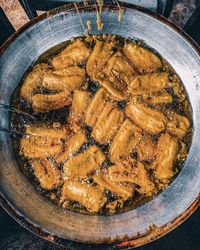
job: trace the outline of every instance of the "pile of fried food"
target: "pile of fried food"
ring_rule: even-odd
[[[167,70],[163,70],[166,66],[161,58],[147,48],[135,42],[125,41],[123,45],[113,36],[107,36],[80,38],[75,39],[63,50],[51,59],[48,64],[37,64],[24,80],[20,93],[22,98],[30,104],[35,112],[43,113],[66,107],[70,111],[65,124],[54,123],[50,125],[46,124],[29,124],[26,130],[26,136],[21,139],[20,146],[20,154],[28,160],[41,187],[46,190],[60,190],[59,205],[67,207],[70,201],[76,202],[91,212],[101,212],[103,208],[116,212],[116,208],[123,207],[127,200],[134,199],[136,192],[143,197],[151,197],[166,187],[177,171],[174,166],[177,159],[187,155],[182,140],[190,128],[190,123],[188,118],[166,107],[173,102],[174,94],[181,104],[187,98],[176,74],[172,78]],[[88,85],[91,81],[99,83],[100,87],[95,93],[88,91]],[[93,144],[88,143],[88,136],[85,129],[89,127],[91,131],[90,135],[93,139]],[[101,145],[108,145],[107,151],[101,150]],[[108,194],[112,194],[114,198],[111,202],[108,198]],[[124,103],[123,108],[118,104]],[[50,91],[45,93],[44,89]]]

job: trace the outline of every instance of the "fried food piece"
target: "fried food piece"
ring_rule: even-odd
[[[44,137],[32,136],[27,136],[27,138],[29,138],[31,144],[33,144],[37,146],[44,147],[46,147],[56,145],[61,144],[61,139],[57,138],[48,138]]]
[[[130,160],[123,163],[120,162],[108,168],[109,178],[110,176],[111,181],[117,182],[121,182],[132,183],[137,185],[140,187],[136,190],[142,194],[146,196],[151,196],[155,191],[155,186],[153,182],[152,182],[148,173],[144,166],[145,165],[140,162],[136,162],[135,160]]]
[[[62,185],[62,177],[61,173],[58,168],[53,165],[53,163],[46,159],[42,159],[44,160],[33,160],[29,161],[30,164],[33,170],[35,175],[37,178],[39,182],[41,187],[44,189],[51,190],[57,188]]]
[[[157,179],[162,182],[168,182],[168,181],[175,173],[175,171],[173,171],[174,162],[175,162],[177,154],[178,146],[177,140],[168,134],[166,132],[164,135],[163,133],[159,139],[156,150],[156,158],[152,165],[152,167],[154,170],[154,174]]]
[[[153,96],[147,99],[147,102],[151,104],[156,105],[165,104],[172,103],[173,99],[171,94],[170,94],[166,91],[162,91],[162,93],[155,96]]]
[[[108,72],[108,75],[113,75],[118,78],[122,81],[128,84],[135,74],[136,73],[132,66],[129,64],[127,59],[122,53],[118,51],[108,60],[107,65],[106,71]]]
[[[89,174],[99,167],[104,161],[105,160],[105,156],[100,149],[96,146],[90,146],[85,152],[81,153],[74,157],[69,159],[64,165],[64,171],[63,178],[66,179],[82,179],[87,178]]]
[[[46,138],[59,139],[66,139],[69,133],[69,132],[70,131],[65,128],[55,128],[41,127],[37,127],[33,125],[31,125],[26,128],[26,134],[35,136],[40,137]]]
[[[75,65],[81,64],[85,62],[87,62],[86,61],[90,54],[90,50],[86,45],[84,42],[79,39],[77,39],[73,42],[62,51],[57,56],[53,57],[52,62],[53,67],[56,69],[63,69],[70,66]]]
[[[93,50],[87,61],[86,68],[87,73],[92,80],[96,80],[96,74],[102,70],[108,59],[112,56],[114,52],[113,49],[113,45],[112,43],[103,41],[97,40]]]
[[[115,100],[119,100],[117,101],[123,100],[127,98],[126,94],[127,90],[126,84],[122,82],[119,82],[119,80],[107,75],[102,71],[103,72],[98,73],[96,77],[96,81],[98,81],[102,87],[106,89],[111,95],[111,97]]]
[[[86,112],[86,114],[85,123],[89,126],[93,127],[102,111],[105,105],[108,98],[108,93],[107,95],[106,91],[102,88],[98,90],[92,100]]]
[[[46,158],[52,156],[54,156],[61,153],[62,151],[61,139],[66,139],[68,136],[69,131],[67,129],[63,128],[53,128],[37,127],[32,125],[26,128],[26,134],[29,136],[22,138],[22,139],[20,143],[20,154],[27,158]]]
[[[84,121],[86,111],[88,106],[90,102],[90,99],[91,95],[88,91],[76,90],[74,92],[71,109],[70,116],[70,123],[74,124],[74,123],[79,125],[83,123]]]
[[[111,95],[114,99],[119,100],[123,100],[127,98],[127,84],[128,84],[135,73],[134,69],[128,64],[127,59],[123,56],[121,52],[116,52],[108,61],[106,66],[105,66],[103,70],[96,74],[96,79]]]
[[[117,108],[112,104],[110,103],[106,103],[102,111],[102,112],[97,120],[96,124],[94,126],[91,134],[98,143],[104,144],[108,143],[114,136],[119,128],[124,119],[124,113]]]
[[[67,199],[72,200],[78,202],[84,206],[85,206],[88,211],[93,212],[97,212],[102,208],[106,201],[106,198],[101,191],[97,188],[93,186],[86,184],[78,182],[79,181],[66,180],[64,183],[62,190],[61,199],[61,203]]]
[[[44,77],[45,72],[49,70],[49,66],[47,64],[41,63],[43,64],[37,64],[33,69],[26,77],[21,88],[20,93],[20,94],[23,98],[25,100],[29,102],[31,102],[32,96],[36,90],[37,92],[37,90],[42,87],[43,75]]]
[[[60,164],[64,162],[70,158],[74,153],[78,151],[83,144],[87,142],[87,138],[86,138],[85,134],[81,133],[77,133],[69,138],[66,143],[64,147],[64,152],[55,158],[56,163]]]
[[[138,155],[139,160],[142,161],[150,161],[154,160],[155,156],[155,152],[156,146],[152,139],[148,136],[143,136],[139,142],[136,147],[136,151]]]
[[[23,137],[20,143],[20,154],[29,159],[34,158],[47,158],[61,153],[62,151],[62,145],[58,144],[49,146],[45,146],[36,144],[35,145],[31,139],[32,138]]]
[[[70,91],[74,90],[78,88],[84,83],[85,79],[85,69],[81,68],[77,66],[72,66],[74,67],[69,67],[65,69],[57,71],[49,71],[44,74],[42,85],[45,88],[49,90],[58,90],[62,91],[65,90]]]
[[[129,88],[129,93],[134,96],[134,95],[138,95],[151,93],[159,91],[169,86],[169,78],[168,73],[164,72],[160,73],[152,73],[145,75],[140,75],[134,78],[133,79],[130,83]]]
[[[35,94],[32,98],[32,106],[34,111],[37,112],[47,112],[51,110],[54,110],[59,109],[71,104],[71,98],[69,94],[65,91],[61,91],[60,93],[56,94]]]
[[[138,71],[143,73],[144,72],[153,72],[157,70],[158,68],[162,67],[162,63],[161,59],[149,50],[138,45],[133,43],[126,43],[123,50],[124,53]]]
[[[121,183],[117,182],[113,182],[109,177],[108,175],[101,173],[97,174],[99,175],[94,175],[93,178],[94,182],[98,184],[102,190],[108,190],[117,195],[121,197],[125,200],[129,198],[129,197],[133,195],[133,188],[129,185],[125,185]]]
[[[172,135],[173,135],[179,139],[182,139],[184,137],[188,130],[190,126],[190,122],[187,117],[185,117],[174,112],[170,112],[168,116],[169,120],[167,124],[167,131]]]
[[[109,150],[110,158],[111,162],[115,162],[129,155],[133,150],[139,142],[142,137],[141,132],[142,134],[142,130],[135,125],[128,119],[126,119],[121,126],[114,138]]]
[[[164,130],[166,126],[167,120],[166,116],[162,113],[147,107],[145,105],[141,104],[136,104],[132,102],[126,107],[125,112],[128,117],[138,126],[146,131],[146,132],[154,134],[158,134]]]

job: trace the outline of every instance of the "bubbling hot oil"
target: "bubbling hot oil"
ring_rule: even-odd
[[[19,164],[19,168],[22,172],[33,185],[37,191],[58,205],[59,205],[59,199],[61,192],[60,188],[50,191],[45,190],[40,187],[39,183],[26,159],[19,155],[20,147],[20,136],[12,135],[12,143],[15,156]],[[175,93],[170,89],[166,90],[173,95],[173,103],[162,105],[157,109],[163,113],[166,109],[175,111],[176,113],[181,114],[189,119],[191,124],[191,128],[181,142],[186,146],[186,152],[190,151],[189,150],[192,138],[192,125],[191,114],[192,110],[186,91],[180,80],[180,87],[183,91],[185,98],[183,102],[181,102]],[[70,109],[70,107],[66,107],[61,109],[48,112],[49,113],[36,113],[34,114],[38,121],[38,123],[53,124],[54,122],[58,122],[62,125],[66,124]],[[106,157],[106,161],[104,163],[104,168],[110,165],[109,155],[108,151],[110,144],[102,145],[94,140],[94,139],[91,135],[91,128],[86,126],[84,129],[88,140],[87,144],[83,145],[77,153],[84,152],[90,145],[97,145],[104,153]],[[118,208],[115,212],[120,213],[137,207],[151,200],[154,197],[145,197],[141,195],[136,191],[133,197],[132,197],[127,200],[122,208]],[[32,66],[23,78],[21,82],[14,92],[12,99],[12,106],[32,114],[33,112],[32,107],[20,97],[20,90],[23,80],[32,69]],[[52,48],[41,55],[35,64],[42,63],[49,63],[52,57],[56,55],[72,41],[67,41]],[[13,113],[10,117],[10,127],[13,129],[25,132],[26,126],[32,122],[29,119]],[[87,91],[91,92],[94,95],[100,87],[99,83],[91,80],[87,76]],[[76,202],[72,201],[67,204],[67,208],[76,211],[84,213],[90,213]],[[167,62],[163,60],[163,67],[160,71],[168,71],[172,76],[176,75],[178,77],[172,68]],[[107,190],[105,193],[107,199],[107,203],[114,201],[117,197]],[[181,160],[177,160],[174,167],[179,173],[183,166],[185,161]],[[127,40],[117,36],[119,46],[123,46]],[[118,107],[123,111],[126,105],[126,101],[122,101],[118,103]],[[99,213],[109,215],[110,211],[104,207]],[[142,41],[136,41],[136,43],[146,46]],[[92,41],[89,45],[92,49],[94,45]],[[105,35],[98,37],[101,39],[105,39]],[[88,179],[88,183],[92,183],[92,179]],[[134,153],[132,157],[138,157]],[[87,36],[84,40],[89,41]],[[85,68],[85,65],[81,66]],[[155,53],[157,52],[151,50]],[[155,135],[155,140],[157,140]],[[177,174],[173,177],[175,178]],[[61,170],[62,166],[60,166]]]

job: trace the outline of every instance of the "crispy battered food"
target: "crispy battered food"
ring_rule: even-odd
[[[26,128],[25,135],[20,141],[16,138],[13,144],[25,165],[29,162],[31,173],[35,178],[30,181],[38,180],[40,187],[45,190],[44,194],[58,205],[68,209],[86,210],[92,213],[114,213],[126,211],[149,200],[169,185],[186,159],[192,134],[191,107],[186,93],[180,79],[168,63],[148,48],[139,42],[133,42],[111,35],[99,35],[73,39],[62,51],[58,51],[57,55],[49,58],[45,55],[38,59],[38,63],[24,79],[20,92],[21,99],[17,98],[14,102],[18,108],[25,104],[25,111],[33,112],[38,121],[33,124],[28,124],[19,117],[12,117],[12,121],[19,122],[17,127]],[[54,50],[46,55],[56,55]]]
[[[107,61],[113,54],[114,53],[113,48],[113,44],[109,42],[104,41],[96,40],[96,43],[92,52],[88,59],[86,66],[87,73],[92,80],[96,80],[96,74],[102,70]]]
[[[88,91],[76,90],[75,89],[73,96],[72,105],[70,115],[70,122],[72,125],[73,127],[73,124],[82,125],[80,124],[84,123],[85,114],[88,106],[90,102],[90,99],[91,95]]]
[[[25,138],[22,138],[20,146],[20,154],[29,159],[34,158],[45,158],[56,155],[62,152],[62,146],[61,144],[49,145],[51,146],[45,145],[38,145],[38,142],[36,145],[34,142],[31,138],[23,137]]]
[[[167,87],[169,87],[169,78],[168,73],[164,72],[160,73],[152,73],[144,75],[140,75],[134,78],[133,79],[130,83],[129,87],[129,91],[132,96],[137,95],[146,94],[159,91]]]
[[[71,180],[65,180],[62,190],[61,198],[61,202],[62,202],[67,199],[76,201],[87,208],[90,212],[97,212],[102,208],[106,201],[106,199],[101,190],[96,187],[94,187],[90,185]]]
[[[66,139],[68,135],[68,130],[64,128],[59,129],[43,127],[29,126],[26,130],[27,136],[22,138],[21,142],[20,143],[20,154],[29,159],[34,158],[45,158],[57,155],[61,153],[63,149],[61,139]]]
[[[62,176],[60,171],[57,167],[53,165],[53,163],[48,160],[44,159],[42,160],[30,160],[29,162],[33,170],[35,175],[37,178],[39,182],[41,187],[44,189],[51,190],[57,188],[62,185]]]
[[[20,93],[21,97],[23,97],[25,101],[31,102],[32,95],[33,95],[35,91],[37,91],[40,87],[41,89],[44,74],[49,70],[49,66],[47,64],[41,63],[43,64],[37,64],[33,69],[26,77],[21,88]]]
[[[127,61],[127,58],[124,57],[121,52],[116,52],[108,61],[103,70],[96,74],[96,79],[111,95],[113,99],[119,100],[123,100],[127,98],[127,89],[128,89],[127,85],[133,77],[135,73],[135,71],[130,65]]]
[[[61,91],[60,93],[56,94],[35,94],[32,98],[32,106],[34,111],[37,112],[47,112],[51,110],[54,110],[59,109],[71,104],[71,98],[69,94],[65,91]]]
[[[104,89],[102,88],[100,89],[99,89],[93,98],[90,104],[87,109],[86,114],[85,122],[87,125],[92,127],[96,123],[97,119],[101,113],[105,105],[107,100],[108,100],[108,95]]]
[[[90,54],[90,50],[84,43],[84,42],[79,39],[77,39],[68,46],[60,53],[55,57],[53,57],[52,62],[53,67],[56,69],[63,69],[70,66],[74,65],[78,65],[83,63],[86,62],[86,61]]]
[[[143,136],[140,140],[136,147],[136,151],[138,155],[139,160],[142,161],[152,161],[154,159],[155,155],[155,149],[156,147],[155,142],[150,138],[152,137],[147,136]]]
[[[152,165],[152,167],[154,170],[154,174],[156,178],[160,181],[164,182],[168,182],[171,177],[176,173],[173,169],[177,154],[178,146],[177,140],[168,134],[166,132],[164,135],[163,133],[159,139],[156,150],[156,158]]]
[[[74,90],[78,88],[84,83],[85,79],[85,69],[81,68],[77,66],[72,66],[74,67],[69,67],[65,69],[56,71],[49,71],[44,74],[42,85],[45,89],[52,90],[65,90],[70,91]]]
[[[152,96],[147,99],[147,102],[153,105],[168,104],[172,103],[173,102],[173,98],[171,94],[170,94],[166,91],[162,91],[162,92],[156,95]]]
[[[69,159],[64,165],[64,173],[63,178],[66,179],[83,179],[88,177],[88,175],[96,169],[100,167],[100,165],[104,162],[105,158],[105,157],[101,150],[96,146],[91,146],[83,153],[81,153],[74,157]]]
[[[167,120],[166,116],[162,113],[147,107],[145,105],[141,104],[137,104],[132,102],[126,107],[125,112],[128,117],[137,125],[141,128],[145,130],[146,132],[154,134],[158,134],[163,131],[166,127]]]
[[[173,135],[179,139],[182,139],[184,137],[190,126],[190,123],[187,117],[185,117],[174,112],[170,112],[168,116],[169,120],[167,124],[167,129],[170,134]]]
[[[93,176],[93,180],[99,185],[100,189],[104,190],[108,190],[117,195],[125,200],[129,198],[129,197],[133,195],[133,189],[130,185],[126,185],[119,182],[114,182],[110,179],[108,175],[103,173],[99,173],[99,174]]]
[[[29,125],[26,130],[26,133],[29,135],[40,137],[46,138],[59,139],[66,139],[69,133],[68,129],[64,128],[60,128],[44,127],[38,127],[33,125]]]
[[[142,137],[141,132],[142,134],[142,130],[131,122],[129,119],[126,119],[121,126],[113,140],[113,142],[111,143],[109,151],[110,155],[110,160],[113,162],[120,161],[120,159],[123,159],[131,153],[134,149],[141,139]]]
[[[124,113],[121,111],[114,105],[108,102],[105,105],[93,128],[92,135],[96,141],[102,144],[107,144],[113,138],[124,119]]]
[[[153,72],[162,67],[162,62],[160,58],[152,52],[149,50],[138,45],[139,44],[130,43],[130,42],[126,44],[125,45],[123,50],[125,54],[134,66],[139,72],[149,72],[147,73]]]
[[[127,98],[126,96],[126,92],[127,88],[125,84],[118,81],[120,80],[113,78],[113,76],[107,76],[102,70],[101,72],[97,74],[97,78],[96,79],[101,85],[104,88],[111,94],[111,96],[113,99],[118,101],[123,100]]]
[[[65,162],[67,160],[75,153],[80,149],[83,144],[87,142],[87,138],[86,138],[85,134],[81,133],[77,133],[77,134],[71,136],[66,142],[64,146],[64,152],[63,152],[55,158],[56,163],[60,164],[61,163]]]
[[[114,77],[119,79],[127,84],[129,84],[130,81],[136,73],[134,69],[130,64],[125,56],[120,52],[117,52],[108,60],[107,65],[106,71],[109,73],[107,74],[111,76],[113,75]]]
[[[137,191],[146,196],[151,196],[154,192],[155,194],[155,186],[143,164],[140,162],[135,162],[134,160],[130,160],[127,162],[121,163],[117,163],[117,164],[108,168],[109,175],[111,180],[116,182],[120,182],[131,183],[138,185]]]

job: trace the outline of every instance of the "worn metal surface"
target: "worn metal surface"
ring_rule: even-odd
[[[199,202],[198,198],[200,191],[200,146],[199,142],[200,136],[200,90],[198,86],[200,78],[199,73],[200,62],[199,49],[184,33],[166,20],[140,8],[124,4],[126,8],[121,22],[117,22],[118,12],[116,6],[105,6],[101,17],[105,27],[100,33],[109,33],[131,38],[136,37],[142,39],[161,54],[174,68],[181,78],[187,90],[193,109],[194,135],[187,162],[184,168],[172,184],[162,193],[150,202],[132,211],[112,216],[83,215],[70,211],[65,211],[51,203],[37,193],[19,170],[13,154],[9,135],[0,133],[0,179],[1,203],[19,222],[35,233],[51,241],[64,244],[66,239],[88,243],[107,243],[124,241],[120,246],[135,246],[146,243],[166,233],[179,224],[197,208]],[[76,36],[85,35],[73,5],[69,5],[42,16],[34,20],[12,37],[8,41],[1,50],[0,65],[0,101],[9,104],[11,95],[26,70],[43,52],[55,45]],[[89,18],[92,23],[91,33],[97,34],[95,6],[85,7],[80,3],[81,16],[84,25]],[[9,122],[7,114],[1,114],[1,123],[5,125]]]

